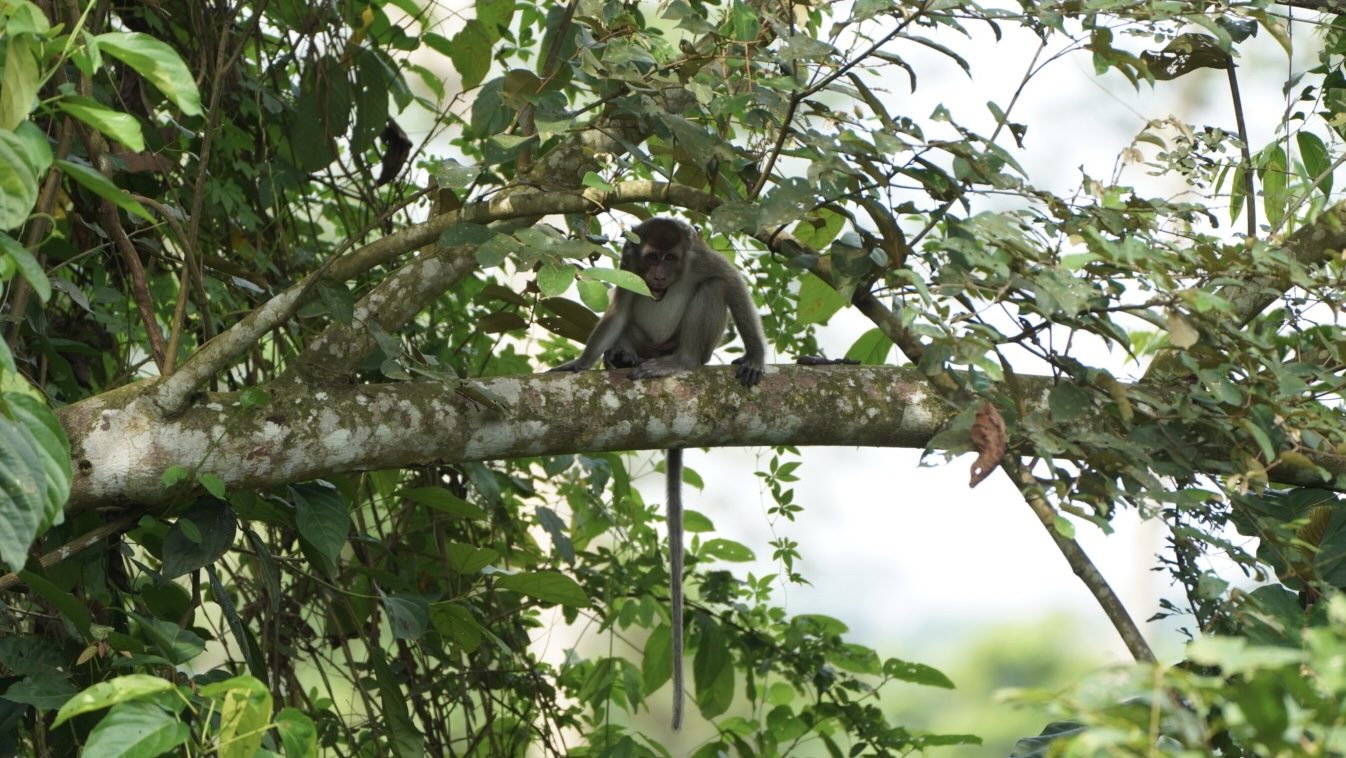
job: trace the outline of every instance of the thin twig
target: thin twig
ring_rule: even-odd
[[[1250,239],[1255,239],[1257,228],[1253,178],[1253,166],[1249,146],[1249,140],[1233,58],[1226,54],[1227,71],[1236,125],[1241,143],[1241,155],[1244,167],[1243,176],[1245,199],[1247,206],[1247,234]]]
[[[100,201],[103,224],[115,243],[127,267],[127,274],[130,280],[132,293],[149,339],[155,362],[160,371],[164,370],[166,349],[162,333],[158,325],[153,302],[146,283],[145,272],[138,253],[122,225],[117,208],[110,200],[105,199]]]
[[[102,540],[129,528],[139,520],[139,515],[129,515],[107,523],[103,524],[47,553],[39,558],[39,564],[45,569],[81,552]],[[0,591],[8,590],[22,583],[18,572],[11,572],[0,576]]]

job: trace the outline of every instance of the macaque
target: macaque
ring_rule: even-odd
[[[731,314],[745,345],[745,355],[735,361],[737,379],[747,388],[759,383],[764,371],[765,341],[760,320],[746,283],[730,262],[709,248],[689,225],[674,218],[652,218],[635,227],[636,242],[628,241],[622,249],[621,268],[641,275],[652,295],[648,298],[624,289],[617,289],[609,306],[591,334],[580,357],[556,367],[551,371],[580,371],[594,366],[601,357],[609,368],[631,368],[630,379],[660,377],[698,368],[708,362],[724,334],[727,316]],[[667,518],[669,534],[674,699],[672,725],[675,730],[681,727],[685,696],[683,665],[683,607],[682,448],[667,450]]]

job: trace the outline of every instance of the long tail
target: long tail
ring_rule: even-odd
[[[683,574],[684,558],[683,535],[683,510],[681,492],[683,462],[682,449],[671,448],[667,450],[666,467],[667,486],[666,511],[670,557],[671,634],[672,652],[673,705],[672,729],[679,730],[682,722],[685,696],[683,665],[684,650],[683,629]]]

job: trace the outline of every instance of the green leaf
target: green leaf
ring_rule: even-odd
[[[723,631],[715,621],[707,617],[701,617],[696,651],[693,662],[693,675],[697,703],[704,717],[711,719],[727,711],[733,700],[735,685],[735,670],[732,657],[726,644]]]
[[[576,283],[581,302],[593,311],[600,312],[605,312],[610,302],[607,288],[597,281],[581,279]]]
[[[383,711],[382,715],[384,727],[391,733],[392,751],[397,758],[419,758],[425,754],[424,738],[416,727],[409,714],[407,706],[408,700],[389,666],[382,650],[374,646],[368,653],[369,662],[374,671]]]
[[[350,516],[345,503],[339,494],[330,489],[313,485],[292,488],[296,510],[296,526],[302,538],[328,560],[335,564],[350,530]]]
[[[51,284],[42,267],[34,256],[16,240],[0,231],[0,248],[14,263],[16,268],[30,284],[33,290],[43,304],[47,303],[51,295]]]
[[[415,502],[453,516],[477,520],[485,520],[489,518],[488,514],[479,507],[464,500],[446,488],[437,486],[406,489],[401,495]]]
[[[1091,410],[1093,397],[1092,393],[1088,390],[1068,381],[1063,381],[1052,388],[1048,398],[1048,405],[1052,420],[1057,423],[1067,423],[1083,417]]]
[[[0,230],[14,229],[24,222],[36,203],[38,192],[38,179],[35,167],[30,164],[26,157],[26,149],[21,139],[10,130],[0,129]]]
[[[499,557],[499,553],[491,548],[479,548],[468,544],[456,542],[449,542],[445,548],[447,561],[451,569],[461,574],[467,574],[476,573],[495,562]]]
[[[1296,135],[1296,141],[1301,158],[1310,180],[1323,177],[1317,188],[1322,191],[1325,196],[1330,196],[1333,183],[1333,176],[1330,172],[1332,162],[1326,146],[1319,137],[1311,132],[1301,129]]]
[[[274,725],[280,736],[286,758],[314,758],[318,755],[317,746],[317,729],[313,721],[304,713],[293,707],[286,707],[281,709],[274,719]]]
[[[41,81],[41,77],[36,56],[35,40],[27,35],[9,35],[6,39],[3,79],[0,79],[0,129],[12,130],[25,120],[35,104]]]
[[[162,573],[167,578],[175,578],[212,564],[225,554],[232,545],[237,530],[236,519],[232,509],[227,503],[217,500],[203,500],[196,504],[173,524],[164,539]]]
[[[643,694],[648,695],[655,691],[671,678],[672,670],[672,641],[671,626],[661,625],[654,629],[646,640],[642,660]]]
[[[202,115],[200,96],[190,71],[170,46],[150,35],[138,32],[108,32],[97,35],[94,39],[100,51],[122,61],[150,82],[187,116]]]
[[[148,221],[154,222],[152,215],[128,193],[117,186],[100,173],[88,167],[65,160],[56,160],[56,164],[60,169],[77,182],[97,195],[112,202],[119,207]]]
[[[184,480],[191,474],[184,466],[174,464],[165,469],[161,476],[161,483],[166,487],[171,487]]]
[[[539,270],[536,277],[538,289],[544,297],[554,297],[563,294],[570,286],[576,276],[576,267],[570,264],[545,263]]]
[[[42,402],[26,394],[10,392],[0,395],[0,402],[7,413],[0,413],[0,560],[15,571],[26,563],[28,549],[37,535],[56,522],[69,492],[72,477],[67,443],[53,414]]]
[[[270,720],[273,700],[270,693],[262,682],[251,676],[243,675],[201,687],[199,691],[202,696],[213,699],[221,703],[219,707],[220,718],[216,740],[219,758],[252,758],[259,748]]]
[[[583,186],[592,188],[607,192],[614,191],[613,185],[594,172],[590,171],[585,173],[582,182]]]
[[[479,647],[482,640],[483,631],[469,609],[457,603],[449,602],[430,603],[429,614],[431,624],[440,635],[453,641],[467,653],[472,653]]]
[[[448,47],[449,56],[461,79],[462,89],[467,90],[474,88],[481,83],[489,69],[491,61],[491,48],[493,40],[491,33],[482,23],[476,20],[470,20],[450,41]]]
[[[496,581],[498,587],[518,592],[547,603],[553,603],[575,607],[587,607],[590,603],[589,598],[577,582],[568,576],[554,571],[535,571],[503,576]]]
[[[395,638],[405,640],[417,640],[425,633],[428,623],[428,605],[425,599],[418,596],[406,595],[384,595],[381,599]]]
[[[218,499],[224,499],[226,494],[226,487],[223,481],[217,475],[210,473],[203,473],[198,478],[199,483],[214,497]]]
[[[75,687],[66,677],[58,676],[27,677],[11,685],[3,694],[4,699],[16,703],[32,705],[42,710],[52,710],[60,707],[78,692]]]
[[[190,736],[190,727],[155,704],[146,702],[133,702],[115,706],[91,731],[82,748],[82,754],[104,758],[137,758],[162,755],[186,743]],[[219,754],[223,758],[236,758],[237,753],[227,753],[222,749]]]
[[[592,281],[603,281],[633,292],[649,297],[651,294],[645,281],[636,273],[624,270],[599,267],[591,267],[580,271],[578,275],[580,279]]]
[[[845,355],[847,359],[857,360],[866,365],[881,365],[885,363],[893,345],[892,341],[878,327],[868,330],[855,341]]]
[[[1277,145],[1263,152],[1260,168],[1260,176],[1262,184],[1264,210],[1268,224],[1274,227],[1279,225],[1284,216],[1286,204],[1287,172],[1287,162],[1284,149]]]
[[[883,673],[886,677],[912,683],[949,689],[953,689],[954,685],[948,677],[937,669],[924,664],[910,662],[891,657],[883,662]]]
[[[164,658],[174,665],[184,664],[200,655],[205,649],[205,642],[191,630],[184,629],[174,622],[141,615],[136,613],[128,613],[129,617],[136,621],[142,633]]]
[[[73,480],[73,474],[68,442],[63,429],[54,413],[41,399],[25,393],[5,393],[0,396],[6,405],[10,417],[24,431],[32,446],[40,467],[39,480],[42,484],[41,516],[38,528],[39,534],[63,520],[63,507],[68,499]],[[0,517],[5,512],[0,502]]]
[[[731,540],[720,538],[716,538],[707,541],[701,547],[699,554],[702,556],[730,562],[743,562],[755,560],[755,556],[751,549],[740,543]]]
[[[848,301],[823,280],[811,273],[805,273],[800,279],[800,291],[797,307],[797,317],[799,322],[805,324],[824,324],[838,311],[847,305]]]
[[[27,570],[18,571],[20,579],[32,590],[53,606],[83,635],[88,635],[92,621],[92,616],[87,606],[68,591],[61,589],[43,576]]]
[[[133,152],[140,152],[146,149],[139,121],[129,114],[113,110],[90,98],[74,96],[68,96],[57,101],[57,105],[61,110],[91,126],[111,139],[120,143]]]
[[[130,674],[94,684],[73,697],[60,708],[51,727],[58,727],[72,717],[102,709],[121,703],[143,699],[156,694],[173,690],[175,686],[170,680],[145,674]]]

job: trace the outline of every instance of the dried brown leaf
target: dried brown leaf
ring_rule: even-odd
[[[984,401],[978,410],[970,431],[971,440],[979,455],[970,468],[971,474],[969,488],[974,487],[992,473],[1003,457],[1007,449],[1006,432],[1004,421],[997,408],[988,401]]]

